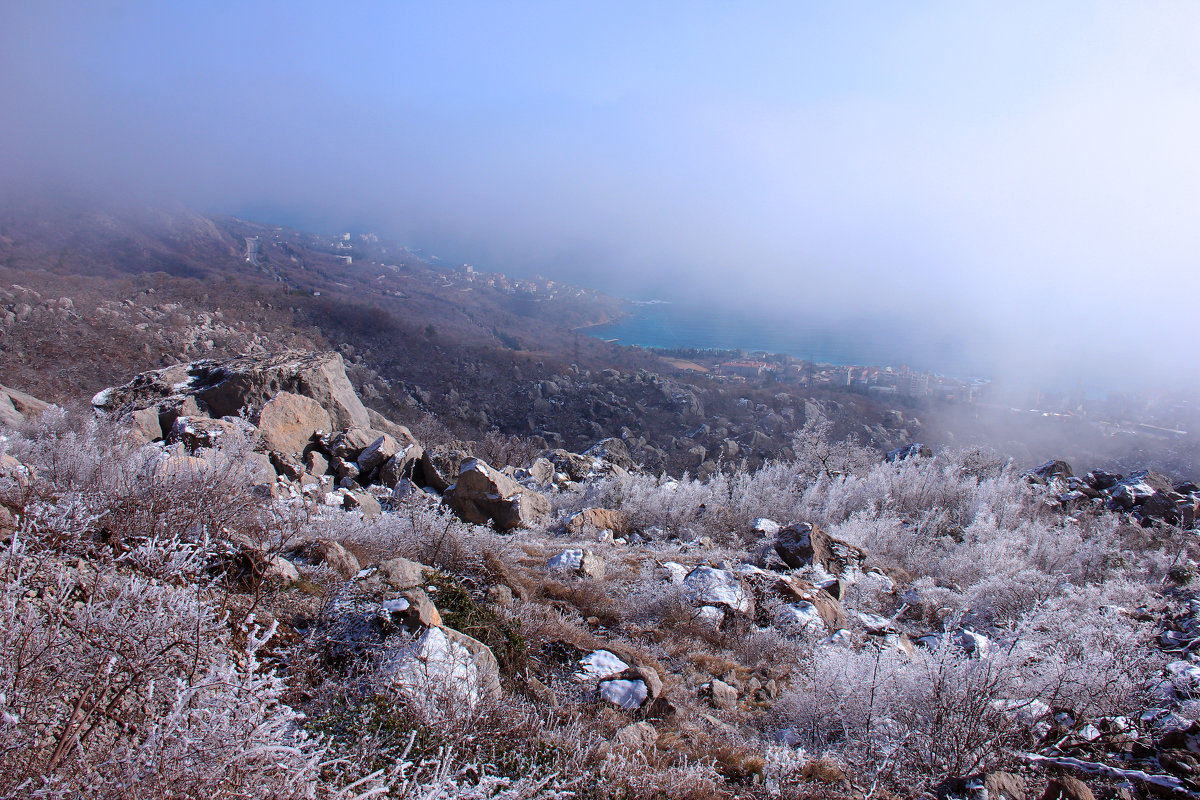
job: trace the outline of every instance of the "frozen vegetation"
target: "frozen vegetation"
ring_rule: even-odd
[[[377,416],[356,427],[360,404],[330,361],[290,360],[302,379],[244,367],[245,381],[171,383],[183,397],[71,415],[53,407],[3,433],[0,457],[0,797],[699,798],[1196,796],[1200,677],[1200,600],[1194,596],[1196,488],[1154,475],[1073,477],[1065,463],[1027,474],[992,452],[902,452],[889,461],[813,420],[798,433],[789,459],[680,480],[641,471],[614,439],[583,453],[514,451],[504,470],[446,447],[424,450],[405,429]],[[262,378],[307,394],[245,395],[220,420],[206,415],[231,399],[220,393]]]

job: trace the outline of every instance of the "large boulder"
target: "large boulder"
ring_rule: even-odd
[[[253,427],[244,421],[236,419],[213,419],[203,416],[180,416],[175,419],[166,438],[169,443],[180,442],[190,451],[205,448],[213,448],[240,436],[250,438],[254,431]]]
[[[568,532],[576,535],[586,532],[590,529],[599,530],[608,530],[618,535],[625,533],[628,529],[628,519],[622,511],[593,507],[589,507],[570,515],[565,521],[565,527]]]
[[[15,427],[29,421],[36,421],[41,418],[43,412],[49,408],[49,404],[32,396],[11,388],[0,386],[0,426]]]
[[[333,423],[328,412],[315,399],[285,391],[277,394],[264,404],[258,418],[258,426],[265,449],[291,454],[301,454],[309,444],[315,432],[329,432]]]
[[[798,569],[812,565],[819,566],[831,575],[836,577],[853,570],[861,568],[866,559],[866,554],[862,549],[830,536],[817,526],[807,523],[799,523],[782,528],[777,534],[774,545],[776,552],[789,568]]]
[[[457,482],[446,490],[444,500],[463,520],[476,524],[486,524],[490,519],[498,530],[507,530],[518,527],[527,527],[545,522],[550,512],[550,505],[544,496],[523,487],[514,480],[497,471],[481,459],[471,458],[462,463]]]
[[[209,417],[238,416],[248,409],[253,420],[266,402],[283,391],[312,398],[328,413],[334,428],[370,427],[370,417],[347,378],[342,357],[334,352],[311,353],[286,351],[278,354],[241,356],[224,361],[205,360],[140,374],[123,386],[106,389],[95,396],[91,402],[99,411],[121,415],[134,411],[154,407],[168,416],[190,397]],[[167,429],[175,418],[170,415],[162,427]]]
[[[752,612],[754,607],[753,600],[734,572],[701,565],[692,570],[683,580],[684,593],[695,604],[703,606],[726,607],[735,611],[748,614]]]

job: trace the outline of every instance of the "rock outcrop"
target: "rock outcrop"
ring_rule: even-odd
[[[301,454],[310,443],[314,435],[332,430],[332,419],[323,406],[313,398],[284,391],[275,395],[264,404],[258,418],[258,427],[264,446],[270,450],[292,454]]]
[[[794,569],[815,565],[820,567],[832,576],[839,577],[849,569],[861,569],[866,559],[866,554],[862,549],[830,536],[822,529],[809,523],[799,523],[782,528],[776,535],[774,546],[775,551],[787,566]]]
[[[93,398],[92,403],[99,410],[120,416],[145,409],[157,409],[163,430],[168,429],[176,417],[193,409],[214,419],[226,416],[243,416],[256,422],[265,404],[281,392],[309,397],[328,413],[334,428],[370,427],[369,415],[347,378],[342,357],[335,352],[309,353],[290,351],[266,356],[242,356],[224,361],[198,361],[140,374],[125,385],[104,390]]]
[[[0,386],[0,426],[15,427],[27,422],[36,422],[51,405],[30,395],[8,387]]]
[[[444,500],[464,521],[482,525],[491,521],[497,529],[502,531],[544,523],[550,512],[549,502],[540,494],[527,489],[479,459],[472,458],[463,462],[456,483],[446,489]]]

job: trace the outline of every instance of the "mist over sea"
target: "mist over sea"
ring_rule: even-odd
[[[585,329],[588,334],[625,345],[662,348],[736,349],[786,354],[809,361],[844,365],[899,366],[959,377],[988,377],[987,365],[973,355],[970,337],[930,327],[914,327],[912,320],[888,319],[874,316],[834,320],[825,320],[799,313],[793,315],[659,300],[628,303],[626,316],[616,321]]]

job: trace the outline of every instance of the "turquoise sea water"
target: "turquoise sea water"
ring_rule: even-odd
[[[589,334],[604,339],[616,339],[620,344],[667,348],[683,347],[732,349],[785,353],[804,360],[846,365],[899,366],[965,377],[983,375],[980,364],[971,357],[970,344],[961,337],[935,330],[932,326],[906,321],[867,317],[829,322],[797,314],[793,315],[746,312],[727,308],[653,301],[628,305],[628,316],[614,322],[586,329]]]

